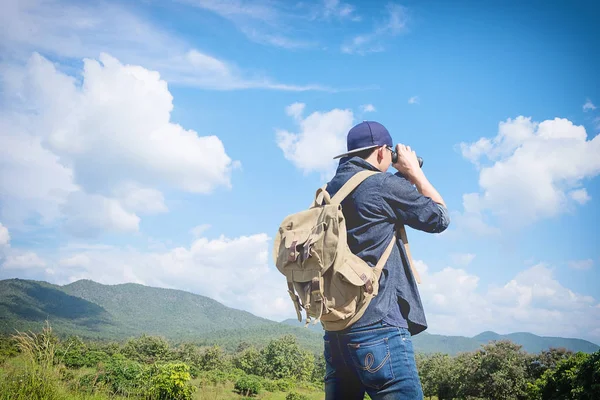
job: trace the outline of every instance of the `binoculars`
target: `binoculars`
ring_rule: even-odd
[[[392,153],[392,163],[394,164],[396,163],[398,159],[398,155],[396,151],[388,146],[388,147]],[[422,168],[423,164],[423,160],[421,157],[417,156],[417,159],[419,163],[420,168]]]

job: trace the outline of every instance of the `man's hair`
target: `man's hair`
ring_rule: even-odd
[[[354,154],[354,155],[363,159],[367,159],[369,157],[377,150],[378,150],[379,146],[374,148],[364,150],[360,152]]]

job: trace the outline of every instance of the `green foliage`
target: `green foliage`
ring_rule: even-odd
[[[285,400],[309,400],[308,396],[295,392],[291,392],[287,394]]]
[[[560,360],[554,369],[547,369],[534,383],[529,385],[529,399],[534,400],[590,400],[600,398],[600,351],[590,355],[580,352],[571,357]]]
[[[0,335],[0,363],[9,358],[16,356],[18,353],[18,349],[16,340],[13,337],[5,335]]]
[[[46,369],[22,359],[24,362],[20,365],[9,367],[5,367],[5,373],[0,379],[0,400],[56,400],[60,399],[57,378],[51,369]]]
[[[290,335],[286,335],[278,339],[272,340],[262,353],[264,360],[264,371],[266,376],[273,378],[294,378],[298,380],[307,380],[311,378],[314,370],[314,363],[315,359],[314,355],[300,348],[295,337]]]
[[[239,354],[234,357],[233,362],[236,367],[242,370],[248,374],[263,375],[265,368],[264,359],[260,351],[253,346],[243,349]]]
[[[543,350],[538,353],[529,355],[530,360],[527,369],[528,374],[533,380],[540,378],[545,371],[549,369],[554,369],[559,361],[569,358],[574,354],[572,351],[565,348],[555,348],[553,347],[547,350]]]
[[[456,369],[452,359],[449,355],[440,353],[436,353],[426,356],[422,354],[417,355],[416,360],[424,394],[425,397],[437,396],[439,400],[451,399],[455,397],[457,391],[455,387],[456,377]]]
[[[217,345],[201,347],[196,343],[183,343],[173,346],[162,337],[144,335],[130,339],[124,344],[87,341],[74,335],[62,340],[56,336],[48,324],[38,333],[17,333],[4,348],[14,348],[13,355],[0,367],[0,399],[87,399],[104,400],[121,396],[142,400],[184,400],[214,398],[232,399],[237,395],[267,399],[300,398],[322,398],[325,362],[321,354],[316,356],[300,346],[297,338],[287,335],[271,340],[262,348],[253,343],[243,343],[234,354]],[[452,356],[440,353],[428,354],[417,353],[417,365],[426,398],[473,400],[477,399],[554,400],[590,400],[600,398],[600,350],[592,354],[574,353],[565,349],[549,349],[536,354],[528,354],[518,345],[508,341],[494,341],[475,351]],[[196,387],[202,389],[195,395]]]
[[[138,361],[142,363],[149,364],[166,360],[169,355],[169,344],[163,337],[149,336],[145,334],[138,338],[129,339],[124,346],[122,351],[123,355],[130,359]]]
[[[189,370],[189,366],[183,363],[169,363],[165,364],[152,366],[148,371],[150,386],[146,393],[153,399],[158,400],[191,400],[195,388],[189,384],[191,377]]]
[[[261,378],[253,375],[246,375],[239,378],[235,383],[234,387],[237,392],[242,395],[247,396],[253,396],[258,394],[261,392],[262,388]]]
[[[478,351],[475,356],[476,369],[475,374],[470,377],[472,379],[471,386],[478,388],[478,395],[484,398],[492,398],[500,400],[507,400],[523,398],[526,396],[527,385],[526,368],[526,354],[522,351],[521,346],[505,340],[484,345],[482,350]]]
[[[144,386],[142,378],[144,373],[143,365],[136,361],[128,359],[124,356],[120,354],[115,354],[106,365],[104,371],[100,371],[97,381],[110,389],[110,393],[127,396],[140,394],[144,392]]]
[[[223,349],[220,346],[214,345],[204,350],[204,351],[199,360],[200,369],[205,371],[218,369],[223,370],[230,368],[230,363]]]

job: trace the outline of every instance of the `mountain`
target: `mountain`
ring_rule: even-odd
[[[47,318],[56,333],[63,336],[75,334],[85,339],[98,340],[122,340],[143,334],[162,336],[175,342],[191,341],[200,344],[220,344],[229,349],[233,349],[242,342],[264,345],[270,340],[290,333],[297,337],[300,344],[316,352],[321,349],[317,336],[311,332],[259,317],[247,312],[227,307],[212,299],[180,290],[156,288],[137,284],[104,285],[90,280],[81,280],[62,286],[31,280],[11,279],[0,281],[0,333],[14,333],[15,329],[39,331]]]
[[[563,347],[575,352],[580,351],[587,353],[592,353],[600,349],[600,346],[582,339],[576,339],[556,337],[547,337],[539,336],[529,333],[514,333],[503,335],[493,332],[487,331],[473,337],[457,336],[448,336],[435,334],[431,334],[426,331],[413,337],[413,344],[417,352],[429,353],[440,352],[455,355],[461,352],[473,351],[477,349],[482,345],[494,340],[509,340],[522,346],[524,350],[530,353],[536,353],[553,347],[558,348]],[[293,326],[303,326],[304,324],[295,319],[288,319],[281,322]],[[320,324],[314,325],[310,324],[307,328],[322,335],[323,329]]]
[[[536,353],[551,347],[559,348],[562,347],[576,351],[581,351],[587,353],[592,353],[598,350],[600,346],[585,340],[573,338],[549,337],[538,336],[527,332],[518,332],[504,335],[500,335],[493,332],[485,332],[474,337],[479,343],[486,343],[490,340],[489,335],[494,335],[496,338],[492,340],[510,340],[523,346],[527,351]]]
[[[296,336],[300,345],[319,354],[322,350],[323,329],[320,323],[306,327],[295,319],[286,320],[280,323],[256,316],[247,312],[228,307],[210,298],[179,290],[150,287],[131,283],[115,285],[105,285],[89,280],[81,280],[62,286],[40,281],[16,279],[0,280],[0,333],[14,333],[15,329],[39,331],[47,318],[56,333],[62,336],[75,334],[85,339],[98,340],[122,340],[143,334],[161,336],[175,343],[191,342],[203,345],[218,344],[229,350],[234,350],[242,342],[261,346],[285,334],[292,334]],[[537,336],[529,333],[514,333],[504,336],[493,332],[484,332],[474,337],[436,335],[423,332],[413,338],[416,351],[425,353],[442,352],[453,355],[465,351],[472,351],[491,340],[508,339],[522,345],[527,352],[537,352],[550,347],[564,347],[571,350],[590,353],[600,349],[597,345],[584,340]]]

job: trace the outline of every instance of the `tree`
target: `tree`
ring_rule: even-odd
[[[424,396],[428,397],[437,396],[439,400],[452,399],[456,393],[455,376],[456,372],[452,358],[448,354],[438,353],[426,356],[424,355],[419,355],[416,357],[417,361],[417,365],[423,389]]]
[[[143,335],[136,339],[131,339],[127,341],[122,351],[126,357],[140,362],[150,364],[167,359],[169,354],[169,344],[163,337],[149,336]]]
[[[275,379],[284,378],[293,378],[306,381],[310,379],[314,369],[314,355],[300,348],[294,336],[290,335],[285,335],[278,339],[273,340],[264,348],[262,352],[265,368],[265,373],[270,377]]]
[[[493,341],[472,353],[465,353],[457,356],[455,362],[456,374],[450,387],[451,391],[448,398],[467,398],[471,397],[502,400],[526,399],[527,394],[526,353],[522,350],[521,346],[506,340],[501,341]]]
[[[544,350],[539,353],[530,355],[530,360],[527,367],[527,372],[530,379],[535,380],[541,377],[544,372],[549,369],[554,369],[559,361],[569,358],[574,354],[571,350],[562,347],[560,348],[549,348],[548,350]]]
[[[211,347],[207,348],[201,356],[200,361],[201,369],[206,371],[213,370],[222,370],[226,369],[226,365],[228,361],[223,349],[219,345],[214,345]]]
[[[264,373],[264,360],[262,354],[253,346],[249,346],[251,347],[246,348],[235,356],[234,363],[235,366],[250,375],[255,375],[262,376]]]
[[[577,352],[572,356],[559,361],[554,369],[547,369],[535,382],[529,386],[529,398],[533,400],[590,400],[600,398],[600,350],[590,355],[582,352]]]

